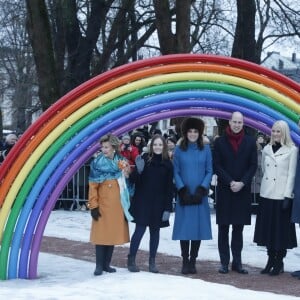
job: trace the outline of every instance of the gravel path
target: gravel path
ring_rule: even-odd
[[[181,265],[181,258],[174,256],[161,254],[159,253],[156,260],[158,268],[161,274],[167,274],[179,276],[187,276],[191,278],[200,279],[211,282],[231,285],[242,289],[246,289],[269,292],[300,297],[300,280],[292,277],[289,273],[285,273],[272,277],[268,275],[260,275],[260,269],[254,267],[243,265],[249,270],[249,275],[241,275],[234,272],[230,272],[224,275],[218,273],[219,263],[211,261],[197,261],[197,267],[198,273],[194,275],[183,275],[180,273]],[[41,251],[67,257],[94,262],[95,260],[94,246],[89,243],[67,240],[67,239],[43,236]],[[112,265],[121,268],[126,268],[126,261],[128,252],[128,248],[119,247],[115,247],[112,261]],[[137,258],[137,263],[141,270],[148,271],[148,252],[139,250]]]

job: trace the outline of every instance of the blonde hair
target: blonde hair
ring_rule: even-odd
[[[281,145],[286,145],[290,147],[290,146],[294,145],[294,144],[292,140],[289,127],[286,121],[282,120],[279,120],[274,123],[272,127],[272,130],[276,128],[279,128],[282,134],[281,139],[280,141]],[[270,143],[271,145],[275,144],[274,138],[273,137],[271,133]]]
[[[108,134],[103,136],[102,136],[99,141],[99,142],[102,147],[102,143],[105,142],[109,142],[114,150],[119,154],[120,152],[120,145],[121,143],[118,137],[112,134]]]

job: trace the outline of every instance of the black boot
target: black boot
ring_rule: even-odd
[[[132,256],[128,255],[127,266],[128,270],[131,272],[138,272],[140,271],[138,267],[136,266],[135,257],[136,256]]]
[[[191,274],[195,274],[197,273],[196,264],[196,259],[195,257],[191,257],[189,263],[189,273]]]
[[[200,249],[201,240],[195,240],[191,241],[190,259],[189,264],[189,273],[191,274],[195,274],[197,273],[196,266],[196,258],[198,257],[199,247]]]
[[[272,276],[276,276],[284,272],[284,267],[283,258],[284,258],[286,254],[286,250],[281,250],[277,252],[276,251],[274,262],[274,264],[273,268],[269,274]]]
[[[94,272],[94,274],[95,276],[102,275],[103,271],[103,267],[104,253],[104,246],[100,245],[96,245],[95,247],[96,259],[96,268]]]
[[[114,246],[104,246],[105,248],[104,259],[103,266],[103,270],[109,273],[113,273],[116,272],[116,269],[111,267],[110,265],[114,248]]]
[[[270,272],[274,266],[275,258],[275,251],[268,249],[267,254],[268,252],[268,259],[267,263],[265,267],[260,273],[262,274],[266,274],[270,273]]]
[[[159,272],[156,266],[155,261],[155,257],[150,257],[149,260],[149,272],[156,273],[158,273]]]
[[[182,263],[182,267],[181,272],[183,274],[188,274],[189,272],[189,246],[190,242],[187,240],[180,240],[181,251],[181,255],[183,259]]]
[[[190,261],[189,261],[188,257],[183,257],[182,267],[181,272],[183,274],[189,274],[190,265]]]

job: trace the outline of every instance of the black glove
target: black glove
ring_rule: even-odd
[[[145,162],[141,155],[138,155],[135,160],[135,164],[138,172],[140,174],[142,173],[145,165]]]
[[[283,201],[282,202],[282,209],[283,211],[287,211],[290,210],[290,209],[292,205],[292,198],[285,197]]]
[[[197,187],[193,196],[192,195],[193,199],[193,202],[196,204],[201,204],[202,202],[203,197],[207,195],[207,190],[202,186],[197,186]]]
[[[92,209],[91,210],[91,214],[92,218],[96,221],[98,221],[99,217],[101,217],[101,215],[99,211],[99,207],[97,207]]]
[[[189,192],[187,187],[183,186],[185,187],[182,187],[182,188],[178,190],[178,193],[180,200],[181,205],[186,205],[191,202],[191,196]]]
[[[162,221],[164,222],[169,220],[170,216],[170,212],[168,211],[164,211],[162,217]]]

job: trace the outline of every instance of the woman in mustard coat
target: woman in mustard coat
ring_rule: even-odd
[[[128,176],[130,167],[126,160],[119,153],[119,141],[117,137],[109,134],[104,136],[100,139],[101,149],[101,153],[92,162],[90,167],[89,184],[89,194],[88,205],[91,211],[92,223],[90,237],[91,243],[95,245],[96,255],[96,268],[93,275],[101,275],[103,271],[111,273],[116,271],[110,264],[114,248],[114,245],[120,245],[129,242],[129,234],[128,223],[132,218],[128,211],[129,205],[129,195],[124,176]]]

